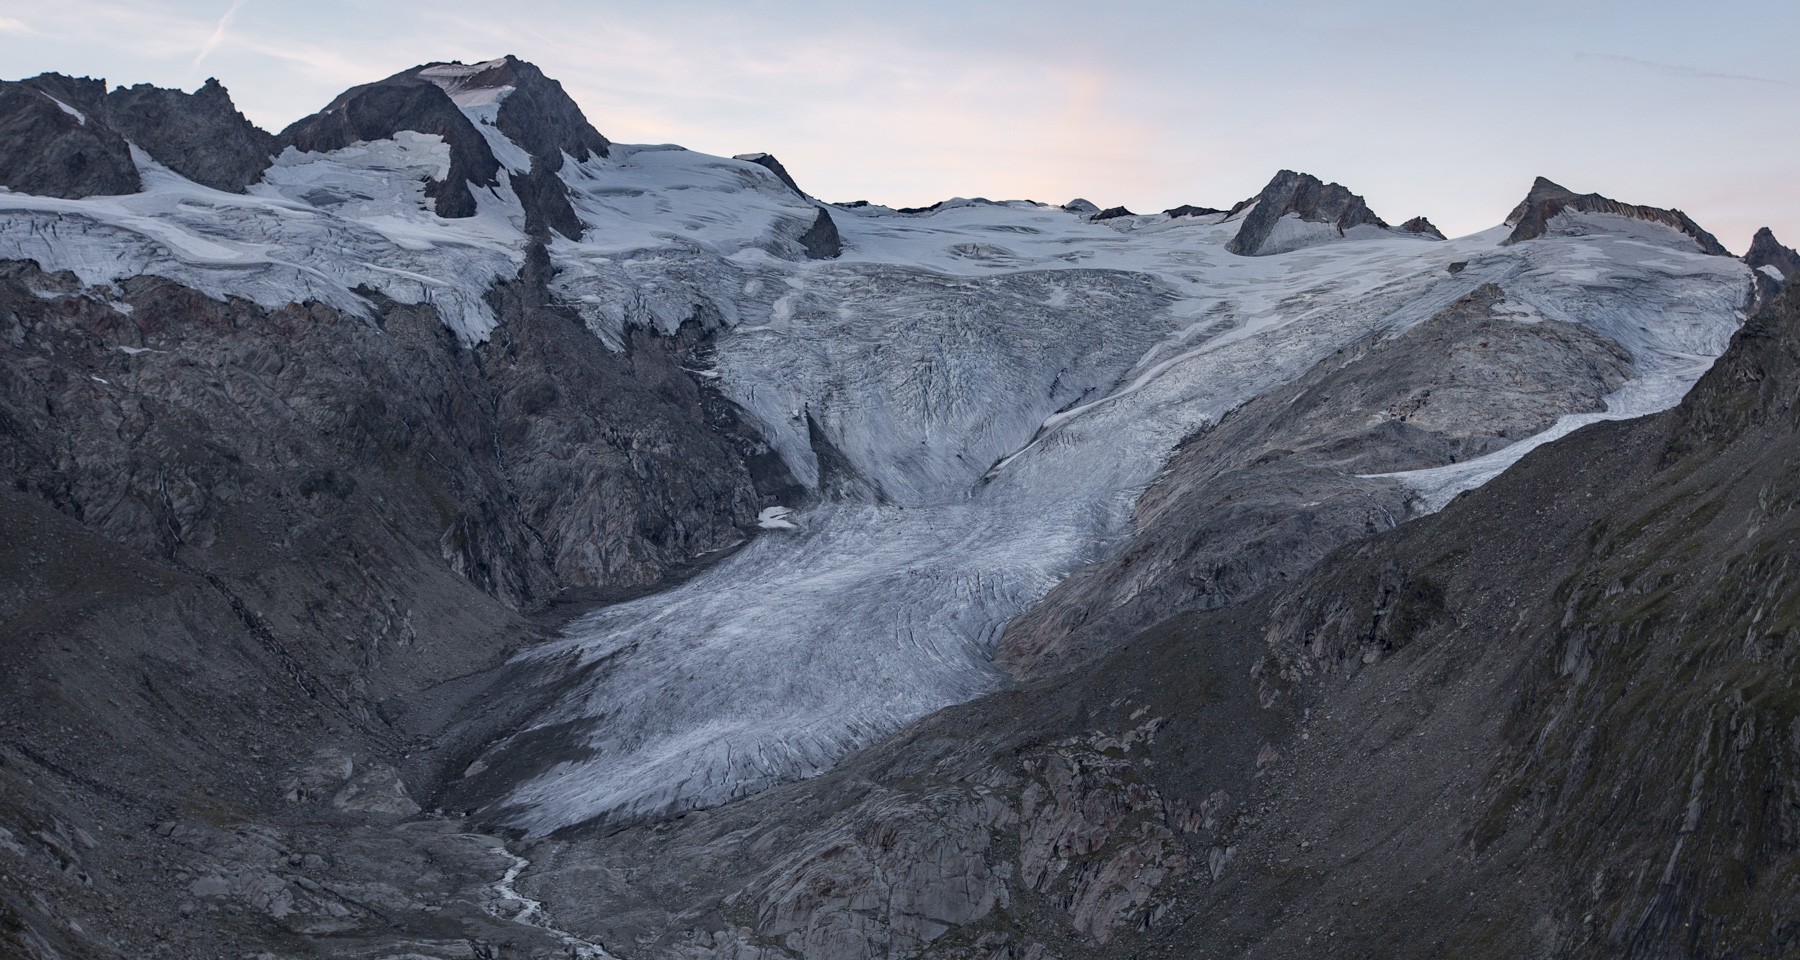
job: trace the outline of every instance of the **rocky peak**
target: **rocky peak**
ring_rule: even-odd
[[[1752,269],[1771,267],[1780,272],[1784,282],[1800,272],[1800,252],[1781,244],[1768,227],[1763,227],[1756,234],[1748,251],[1743,259]]]
[[[1536,178],[1528,196],[1511,212],[1505,223],[1515,229],[1504,243],[1512,244],[1540,237],[1546,233],[1549,221],[1564,211],[1611,214],[1666,225],[1694,239],[1704,253],[1721,256],[1731,256],[1717,239],[1679,210],[1627,204],[1596,194],[1579,195],[1541,176]]]
[[[216,79],[209,78],[194,94],[145,84],[117,88],[105,97],[106,118],[119,133],[171,169],[196,182],[221,190],[240,193],[259,179],[278,150],[276,138],[253,124],[237,109],[228,92]]]
[[[1406,232],[1432,237],[1441,240],[1445,239],[1444,234],[1424,216],[1417,216],[1400,225],[1399,229]]]
[[[450,149],[450,169],[444,180],[428,184],[426,191],[440,216],[451,218],[472,216],[478,211],[469,186],[481,188],[497,186],[499,165],[487,143],[446,92],[434,84],[405,73],[378,82],[354,87],[339,95],[320,112],[295,122],[278,135],[279,144],[308,152],[331,152],[358,142],[390,139],[403,130],[441,136]]]
[[[142,187],[127,141],[106,122],[105,80],[48,73],[30,79],[0,83],[0,185],[22,193],[67,198],[135,193]]]
[[[310,152],[335,151],[359,140],[385,140],[404,130],[441,136],[450,147],[451,163],[447,177],[426,187],[438,214],[447,218],[470,217],[478,211],[471,189],[498,188],[502,163],[478,125],[491,127],[530,158],[524,169],[507,169],[508,179],[525,211],[527,233],[544,240],[552,229],[577,239],[583,231],[558,174],[566,155],[580,161],[607,154],[609,142],[592,127],[556,81],[546,78],[536,66],[510,56],[477,64],[435,63],[418,66],[378,82],[351,88],[317,114],[298,121],[280,134],[279,143]]]
[[[1062,210],[1080,215],[1090,215],[1099,213],[1101,208],[1097,205],[1083,198],[1075,198],[1062,206]]]
[[[1164,214],[1172,219],[1184,217],[1195,217],[1208,216],[1226,213],[1225,210],[1207,207],[1183,204],[1179,206],[1165,210]]]
[[[493,122],[503,134],[533,157],[533,169],[560,170],[564,153],[581,163],[593,156],[608,156],[610,144],[589,122],[558,81],[548,77],[535,65],[511,55],[480,64],[434,63],[410,71],[440,87],[462,108],[496,105]]]
[[[800,196],[805,197],[805,193],[780,161],[772,155],[764,152],[756,152],[736,155],[732,159],[753,163],[768,170],[790,189]]]
[[[1779,243],[1769,227],[1763,227],[1756,234],[1743,260],[1753,271],[1753,288],[1751,308],[1754,312],[1772,299],[1791,283],[1792,278],[1800,271],[1800,253]]]
[[[1327,225],[1341,238],[1350,229],[1361,225],[1385,229],[1388,225],[1370,210],[1362,197],[1335,183],[1325,183],[1311,175],[1282,169],[1255,198],[1255,206],[1244,218],[1238,234],[1226,247],[1230,252],[1250,256],[1283,252],[1294,247],[1279,240],[1271,241],[1281,220],[1291,214],[1303,222]]]

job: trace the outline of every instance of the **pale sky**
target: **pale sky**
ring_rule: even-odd
[[[1346,184],[1391,223],[1423,213],[1452,236],[1498,224],[1540,173],[1578,191],[1684,210],[1740,254],[1759,225],[1800,247],[1800,140],[1792,105],[1800,88],[1800,2],[1453,0],[1009,2],[579,2],[568,0],[409,3],[249,0],[0,0],[0,76],[10,79],[52,71],[191,89],[216,75],[250,118],[272,131],[320,108],[344,88],[434,60],[480,61],[513,52],[561,81],[601,132],[619,143],[674,143],[720,155],[764,150],[777,155],[806,190],[826,200],[921,205],[957,195],[1062,202],[1076,196],[1148,213],[1183,203],[1223,206],[1252,195],[1283,166]]]

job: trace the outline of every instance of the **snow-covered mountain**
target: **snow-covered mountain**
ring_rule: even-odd
[[[98,342],[130,391],[193,347],[138,305],[144,277],[269,314],[305,303],[364,324],[378,342],[394,309],[418,307],[454,336],[453,376],[477,378],[531,350],[520,315],[572,317],[588,345],[549,355],[492,395],[496,420],[456,455],[515,471],[514,438],[568,396],[568,358],[599,350],[635,378],[656,350],[685,381],[656,389],[707,417],[691,447],[653,419],[617,446],[634,454],[582,481],[581,491],[670,486],[669,470],[731,469],[760,478],[651,515],[557,496],[506,494],[474,525],[466,502],[426,532],[449,569],[514,605],[542,604],[522,575],[496,573],[507,557],[541,551],[562,585],[655,592],[584,613],[498,670],[509,705],[457,729],[454,763],[411,788],[536,836],[595,822],[613,826],[722,804],[818,773],[928,714],[1000,690],[1067,633],[1155,591],[1146,574],[1125,589],[1117,563],[1157,549],[1156,504],[1182,497],[1180,463],[1233,418],[1280,426],[1263,459],[1231,467],[1253,483],[1305,458],[1345,499],[1264,482],[1258,508],[1318,523],[1292,542],[1249,550],[1263,520],[1221,512],[1205,546],[1238,564],[1232,588],[1205,594],[1214,605],[1295,572],[1332,546],[1438,510],[1547,442],[1594,421],[1640,416],[1674,406],[1725,349],[1749,310],[1789,277],[1792,254],[1770,238],[1740,262],[1683,214],[1573,193],[1541,179],[1504,225],[1447,240],[1422,217],[1392,228],[1346,188],[1287,170],[1233,210],[1187,207],[1152,216],[1033,202],[955,199],[918,211],[818,202],[767,153],[718,158],[671,146],[610,143],[536,67],[510,57],[479,64],[429,64],[353,90],[275,136],[250,128],[215,83],[191,96],[45,76],[0,87],[0,185],[0,256],[68,281],[36,281],[39,298],[94,312],[133,342]],[[1283,422],[1283,410],[1314,390],[1339,390],[1347,405]],[[304,455],[243,450],[277,470],[308,471]],[[996,661],[1009,626],[1030,613],[1032,634]],[[697,450],[745,450],[743,466],[698,463]],[[615,429],[596,416],[568,436]]]

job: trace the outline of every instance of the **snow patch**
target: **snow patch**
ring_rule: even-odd
[[[53,96],[43,92],[43,95],[67,114],[75,118],[81,126],[85,126],[87,122],[87,118],[81,111]]]

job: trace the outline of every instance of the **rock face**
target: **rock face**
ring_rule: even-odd
[[[27,80],[0,83],[0,184],[19,192],[66,198],[135,193],[142,187],[126,141],[106,123],[105,81],[46,74]]]
[[[1445,238],[1441,231],[1426,218],[1421,216],[1411,219],[1400,225],[1399,229],[1411,233],[1429,236],[1441,240]]]
[[[264,822],[407,817],[419,809],[402,782],[434,778],[432,752],[402,760],[411,737],[520,701],[511,694],[489,707],[464,677],[495,666],[543,631],[523,614],[564,595],[617,598],[657,587],[744,540],[766,498],[793,501],[794,489],[778,457],[738,423],[736,409],[687,369],[709,340],[703,317],[673,338],[644,333],[616,354],[550,299],[541,249],[518,279],[493,291],[508,333],[476,349],[460,344],[431,309],[378,301],[373,321],[307,303],[270,311],[241,300],[214,301],[166,280],[145,276],[102,291],[16,261],[1,268],[0,461],[8,473],[6,546],[0,550],[0,624],[19,640],[0,685],[0,725],[40,760],[0,752],[0,823],[63,811],[64,820],[136,834],[135,821],[163,817],[161,804],[211,783],[212,801],[243,812],[285,803]],[[168,885],[129,843],[90,861],[123,868],[139,891]],[[267,782],[266,756],[321,756],[308,770]],[[133,784],[106,812],[83,806],[99,781]],[[117,666],[71,688],[56,680],[103,661]],[[294,827],[324,846],[346,836],[339,827]],[[389,840],[375,840],[369,857],[405,859]],[[154,913],[158,899],[147,895],[127,908]],[[4,910],[20,908],[14,889],[0,888]],[[78,944],[66,956],[96,955]]]
[[[450,164],[447,176],[426,186],[438,215],[449,218],[469,217],[477,213],[472,189],[497,187],[500,165],[483,137],[442,88],[407,71],[376,83],[355,87],[338,96],[319,113],[295,122],[279,134],[279,144],[308,152],[324,152],[342,149],[355,142],[388,139],[404,129],[442,137],[450,149]]]
[[[1604,409],[1603,398],[1630,378],[1628,355],[1614,342],[1585,327],[1554,321],[1518,323],[1498,286],[1482,286],[1441,314],[1397,336],[1373,335],[1342,350],[1281,392],[1252,401],[1209,431],[1190,439],[1159,481],[1138,500],[1134,536],[1113,555],[1061,582],[1038,606],[1009,624],[996,658],[1013,671],[1035,676],[1059,672],[1114,643],[1177,613],[1223,606],[1304,571],[1333,549],[1408,519],[1410,493],[1396,482],[1366,476],[1467,461],[1548,428],[1564,411]]]
[[[194,94],[143,84],[115,89],[106,99],[107,119],[127,140],[143,149],[155,159],[191,180],[220,190],[241,193],[261,176],[278,150],[275,137],[252,124],[236,108],[224,87],[211,77]]]
[[[566,188],[558,176],[565,154],[580,162],[593,155],[606,156],[610,144],[586,120],[558,83],[545,77],[535,66],[510,56],[480,64],[438,63],[421,66],[344,92],[319,113],[292,124],[279,135],[279,144],[310,152],[339,150],[357,141],[388,139],[403,129],[441,136],[451,149],[448,175],[426,186],[440,217],[457,218],[473,216],[477,210],[473,191],[498,188],[503,165],[476,123],[489,124],[527,156],[529,162],[506,168],[506,174],[524,208],[528,233],[543,240],[550,230],[578,239],[583,229],[571,206]]]
[[[1579,195],[1543,177],[1537,177],[1527,197],[1511,213],[1505,221],[1513,230],[1505,242],[1509,244],[1521,242],[1545,235],[1552,219],[1564,211],[1615,215],[1669,226],[1693,238],[1703,252],[1714,255],[1731,256],[1715,237],[1700,227],[1681,211],[1621,203],[1597,194]]]
[[[1754,270],[1755,293],[1754,306],[1758,308],[1779,293],[1800,271],[1800,254],[1778,242],[1769,227],[1759,229],[1743,261]]]
[[[1100,221],[1125,217],[1135,216],[1136,215],[1123,206],[1117,206],[1097,212],[1093,214],[1091,220]]]
[[[1189,205],[1184,204],[1164,211],[1164,214],[1172,219],[1184,217],[1195,217],[1216,215],[1226,213],[1226,211],[1214,208]]]
[[[1800,274],[1800,253],[1781,244],[1767,226],[1757,232],[1749,249],[1743,259],[1751,268],[1774,267],[1786,279]]]
[[[768,170],[773,174],[795,193],[803,197],[807,196],[781,162],[776,157],[767,153],[757,152],[737,155],[733,158],[756,164]]]
[[[815,219],[804,234],[798,240],[810,259],[834,259],[842,253],[842,242],[835,223],[827,210],[822,207],[817,210]]]
[[[1356,227],[1387,228],[1387,224],[1372,212],[1361,197],[1336,183],[1327,184],[1310,175],[1284,170],[1277,174],[1255,199],[1255,207],[1244,219],[1238,233],[1226,248],[1232,252],[1248,256],[1266,255],[1294,249],[1298,240],[1284,236],[1281,226],[1284,219],[1291,218],[1305,224],[1318,224],[1330,229],[1340,238]]]

